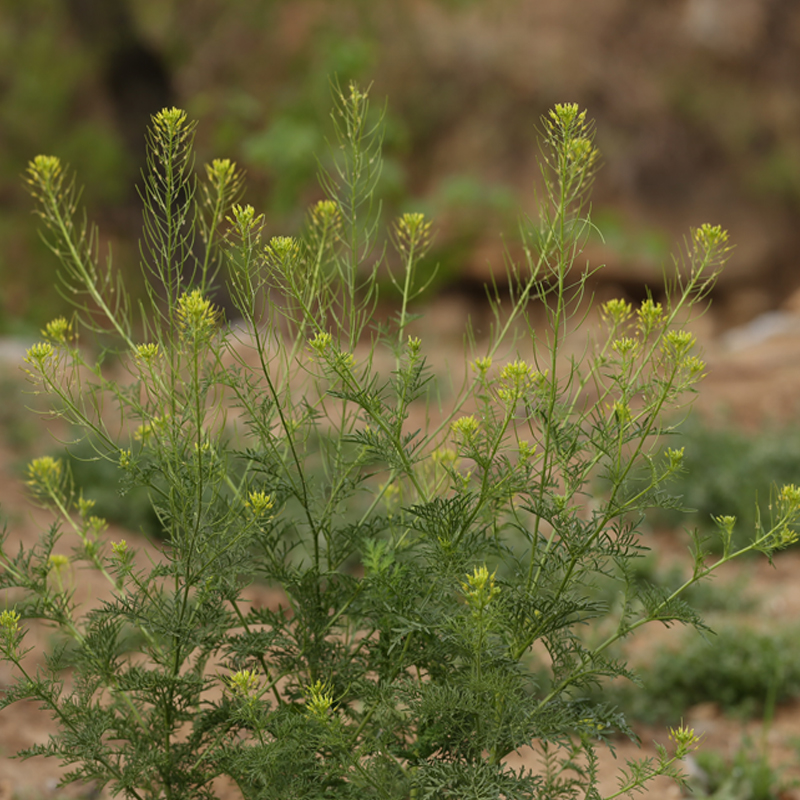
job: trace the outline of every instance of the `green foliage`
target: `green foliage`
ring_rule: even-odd
[[[696,755],[698,771],[697,777],[689,782],[693,796],[710,800],[777,800],[790,795],[786,792],[797,783],[785,780],[780,769],[771,765],[768,757],[769,751],[764,740],[759,746],[746,737],[731,760],[717,751],[705,750]]]
[[[752,611],[755,603],[737,580],[728,583],[710,582],[695,583],[682,590],[682,598],[693,607],[702,612],[720,611],[735,612],[743,612]],[[658,591],[671,594],[684,585],[688,576],[686,567],[677,563],[667,568],[661,568],[659,554],[651,553],[634,562],[628,572],[627,580],[643,593]],[[625,583],[621,574],[617,573],[597,581],[597,599],[607,605],[611,606],[620,600],[620,585]]]
[[[791,542],[800,510],[800,489],[787,485],[776,496],[774,524],[739,551],[731,546],[728,519],[718,521],[724,555],[710,564],[703,539],[693,537],[694,571],[677,589],[642,589],[633,572],[643,550],[637,530],[646,509],[671,503],[664,484],[681,468],[683,452],[663,447],[664,417],[703,374],[692,337],[675,324],[707,296],[727,249],[725,232],[708,224],[696,229],[669,285],[665,304],[612,301],[602,306],[605,330],[589,332],[583,358],[563,353],[565,336],[578,330],[587,274],[574,268],[590,226],[586,207],[597,158],[591,125],[575,105],[557,105],[543,121],[543,186],[538,219],[521,223],[525,260],[508,264],[509,298],[495,298],[493,334],[479,346],[471,337],[462,377],[455,376],[446,405],[426,358],[424,339],[408,335],[413,300],[423,288],[416,269],[431,244],[432,224],[420,213],[405,213],[382,235],[375,190],[380,181],[382,129],[363,92],[355,86],[335,97],[336,140],[321,183],[326,198],[310,208],[302,237],[264,237],[264,217],[238,201],[242,178],[232,161],[213,161],[198,178],[191,169],[194,126],[177,108],[158,113],[149,132],[142,257],[151,288],[137,315],[112,264],[99,259],[96,230],[79,222],[75,187],[55,156],[36,157],[27,176],[76,316],[53,320],[25,358],[30,380],[54,399],[54,413],[86,433],[99,454],[122,471],[124,488],[145,489],[166,537],[153,562],[105,535],[105,523],[59,459],[42,456],[29,464],[28,483],[35,498],[53,510],[56,521],[31,550],[2,547],[0,586],[16,600],[0,617],[0,647],[19,675],[0,705],[31,698],[52,712],[60,731],[25,754],[55,757],[73,768],[66,780],[94,781],[130,798],[212,798],[214,778],[228,775],[246,798],[597,798],[597,746],[628,724],[609,705],[584,698],[598,682],[631,674],[610,652],[620,640],[651,621],[703,624],[681,594],[741,552],[774,550]],[[655,759],[627,765],[618,794],[638,789],[658,774],[678,776],[678,762],[698,743],[692,731],[680,727]],[[34,618],[54,626],[68,639],[35,674],[23,659],[26,623]],[[65,576],[75,565],[98,571],[108,581],[109,597],[92,607],[80,608]],[[385,262],[401,298],[394,319],[375,324],[376,274]],[[119,356],[125,375],[89,358],[77,335],[89,330]],[[212,299],[223,269],[241,319],[228,325]],[[543,752],[543,769],[512,771],[505,756],[531,743]],[[281,603],[263,608],[248,601],[247,586],[257,580],[275,588]],[[598,579],[619,574],[619,601],[610,606],[596,599]],[[548,312],[548,332],[535,331],[527,313],[534,303]],[[598,472],[607,480],[607,494],[590,494]]]
[[[794,427],[767,428],[756,433],[749,433],[731,425],[722,427],[708,424],[698,417],[691,417],[681,427],[681,442],[686,448],[685,471],[675,479],[674,493],[682,497],[682,505],[693,511],[693,521],[706,531],[715,526],[713,517],[722,509],[737,519],[733,542],[741,545],[747,538],[747,532],[755,527],[759,519],[769,519],[774,484],[800,482],[800,429]],[[679,523],[679,515],[674,512],[660,512],[656,514],[668,524]]]
[[[796,629],[767,634],[743,627],[727,627],[705,637],[687,636],[679,648],[665,648],[656,653],[653,662],[640,670],[642,690],[635,692],[623,687],[616,699],[629,715],[643,721],[674,723],[682,719],[689,707],[706,702],[716,703],[723,711],[748,716],[759,713],[768,705],[800,697],[800,646]]]
[[[17,375],[11,376],[0,365],[0,427],[3,431],[4,443],[16,453],[28,457],[39,433],[38,427],[32,419],[28,411],[20,400],[20,394],[24,385]]]
[[[144,486],[126,486],[124,473],[118,465],[98,455],[98,450],[90,440],[84,439],[69,447],[54,453],[54,457],[62,458],[74,484],[80,487],[84,498],[93,502],[95,514],[110,522],[124,527],[129,530],[140,532],[151,538],[163,536],[163,528],[150,501],[150,494]]]

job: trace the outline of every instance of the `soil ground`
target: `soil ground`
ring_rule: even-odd
[[[727,419],[751,428],[770,420],[787,420],[796,416],[800,385],[800,314],[791,311],[791,302],[783,312],[757,319],[746,327],[725,331],[724,321],[709,315],[695,326],[709,369],[696,403],[697,411],[712,418],[724,412]],[[56,790],[59,766],[42,759],[21,762],[10,757],[21,747],[45,741],[52,727],[47,715],[29,704],[18,704],[0,712],[0,800],[22,798],[86,797],[86,789]],[[795,742],[800,739],[800,702],[780,706],[768,730],[763,731],[759,720],[745,722],[726,717],[710,703],[686,709],[685,721],[703,735],[702,747],[733,755],[747,734],[754,743],[765,739],[771,763],[788,766],[784,777],[800,778],[800,759]],[[719,584],[734,582],[755,599],[754,609],[748,612],[750,624],[768,626],[795,623],[800,615],[800,552],[796,549],[778,556],[773,567],[763,560],[731,565],[716,579]],[[6,430],[0,440],[0,502],[9,521],[11,539],[30,546],[48,525],[49,515],[28,503],[19,471],[20,451],[11,447],[12,431]],[[602,752],[602,793],[609,794],[616,789],[616,771],[626,760],[655,754],[653,740],[667,744],[667,731],[661,728],[637,727],[642,743],[641,749],[626,741],[618,741],[616,759],[609,752]],[[669,531],[651,535],[650,545],[664,563],[686,558],[685,540]],[[644,659],[654,646],[681,634],[662,627],[643,632],[632,643],[631,656],[634,661]],[[467,308],[450,300],[431,310],[430,317],[442,323],[442,331],[446,331],[448,317],[464,320]],[[102,577],[87,571],[76,578],[86,599],[100,597],[107,590]],[[679,798],[681,790],[667,781],[653,783],[645,796],[655,798]],[[107,534],[115,540],[123,537],[138,550],[151,549],[149,544],[135,533],[111,528]],[[44,645],[48,640],[48,631],[33,629],[29,644]],[[536,763],[531,753],[518,753],[508,760],[515,765]],[[8,665],[0,662],[0,688],[12,681]],[[714,615],[712,625],[731,621],[730,617]],[[455,359],[458,342],[439,332],[449,342]],[[782,798],[800,798],[800,791],[791,788]],[[23,424],[13,418],[6,426]],[[6,365],[10,375],[16,368]]]

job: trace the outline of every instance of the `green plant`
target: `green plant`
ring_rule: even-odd
[[[684,462],[685,471],[678,477],[674,486],[674,493],[682,497],[682,504],[693,511],[693,521],[705,531],[714,528],[714,516],[721,507],[742,523],[734,542],[741,545],[746,539],[744,531],[754,529],[760,518],[769,516],[773,480],[781,483],[798,482],[800,477],[800,431],[795,427],[768,428],[751,434],[729,425],[722,427],[710,425],[700,418],[690,417],[681,427],[681,438],[687,452]],[[669,524],[679,523],[679,515],[674,511],[655,512]]]
[[[758,713],[771,698],[778,702],[800,697],[800,652],[796,629],[769,634],[738,626],[721,628],[716,634],[705,637],[687,636],[678,648],[666,647],[656,653],[652,662],[640,670],[641,689],[634,692],[628,687],[622,687],[616,699],[628,716],[642,721],[675,723],[683,717],[687,708],[706,702],[716,703],[723,711],[748,716]]]
[[[72,482],[79,487],[85,499],[93,502],[93,512],[109,522],[143,534],[150,538],[163,536],[163,528],[158,516],[150,501],[150,493],[145,486],[131,486],[121,497],[120,488],[124,475],[118,464],[97,456],[98,448],[91,438],[82,438],[69,446],[51,453],[53,457],[63,462]]]
[[[730,760],[717,751],[705,750],[697,754],[697,777],[688,783],[692,790],[692,796],[709,800],[778,800],[786,796],[786,792],[793,784],[783,777],[780,769],[772,766],[769,762],[765,748],[756,746],[747,737]]]
[[[21,391],[25,385],[16,374],[12,379],[6,372],[0,372],[0,417],[0,421],[4,434],[4,444],[17,453],[29,458],[39,433],[38,428],[31,418],[21,399]]]
[[[746,591],[742,591],[741,583],[736,581],[722,583],[709,581],[696,583],[682,591],[682,598],[697,610],[704,613],[715,611],[741,612],[752,611],[755,604],[754,600]],[[627,580],[633,582],[638,589],[645,593],[655,590],[670,594],[682,586],[690,573],[690,568],[676,563],[666,568],[661,568],[659,554],[652,552],[632,564],[627,576]],[[597,581],[596,599],[610,607],[615,603],[622,600],[619,590],[622,576],[619,571]]]
[[[700,377],[703,366],[677,322],[706,296],[727,249],[725,232],[706,224],[694,232],[663,306],[648,300],[635,310],[621,300],[602,307],[608,330],[582,359],[562,357],[565,337],[575,329],[587,275],[573,268],[589,226],[585,208],[597,157],[590,124],[575,105],[559,105],[545,118],[540,219],[522,223],[525,263],[509,265],[509,303],[494,305],[496,325],[487,343],[472,341],[463,379],[443,407],[420,338],[409,336],[417,264],[430,244],[431,225],[421,214],[404,214],[390,229],[399,308],[390,323],[372,325],[376,272],[383,258],[373,191],[380,174],[380,125],[369,125],[368,96],[355,87],[336,95],[334,167],[321,175],[326,198],[311,209],[303,238],[263,237],[264,221],[252,207],[239,205],[240,175],[230,161],[213,161],[200,181],[191,173],[193,125],[176,108],[156,114],[148,139],[150,168],[143,190],[145,267],[154,284],[138,325],[112,267],[100,267],[94,231],[76,222],[77,192],[55,157],[39,156],[27,176],[61,266],[67,295],[79,301],[74,319],[56,318],[25,358],[31,379],[124,475],[123,490],[146,486],[167,538],[156,563],[144,563],[124,541],[108,542],[90,503],[70,481],[63,462],[46,456],[30,463],[28,485],[59,518],[34,549],[2,550],[0,587],[14,593],[16,605],[0,614],[0,644],[20,675],[1,705],[31,697],[51,711],[60,729],[48,743],[27,750],[75,765],[67,780],[95,781],[131,798],[211,798],[216,777],[230,777],[245,798],[597,798],[597,749],[614,731],[629,731],[621,714],[585,697],[589,686],[630,672],[608,654],[613,644],[651,621],[703,624],[680,595],[728,560],[755,548],[769,553],[794,539],[800,491],[789,485],[778,494],[774,523],[741,551],[730,548],[733,520],[719,518],[724,555],[710,564],[703,539],[694,536],[695,570],[675,591],[643,591],[631,575],[643,548],[637,529],[644,509],[671,502],[663,484],[681,467],[682,451],[661,449],[662,417]],[[691,729],[673,730],[673,751],[628,767],[616,796],[642,786],[655,774],[678,775],[678,762],[697,742]],[[43,618],[70,639],[34,674],[24,662],[24,619]],[[94,608],[81,609],[63,577],[74,562],[98,571],[108,579],[109,597]],[[130,376],[117,381],[78,344],[78,329],[95,331],[124,358]],[[243,320],[225,325],[212,297],[225,256],[231,293]],[[623,602],[610,609],[595,600],[595,579],[619,569]],[[514,771],[503,764],[508,753],[532,743],[543,753],[543,768]],[[279,608],[251,605],[245,587],[256,579],[281,590]],[[527,309],[537,301],[549,309],[549,332],[542,338],[527,326]],[[603,497],[588,493],[599,471],[611,487]],[[600,643],[584,637],[597,622],[610,631]],[[195,235],[206,245],[190,269]]]
[[[758,741],[754,742],[750,736],[745,736],[731,760],[711,749],[696,754],[696,768],[689,783],[693,796],[715,800],[778,800],[786,796],[788,790],[798,785],[797,780],[789,781],[784,776],[782,767],[774,765],[774,757],[767,738],[780,691],[778,674],[766,691],[763,726]]]

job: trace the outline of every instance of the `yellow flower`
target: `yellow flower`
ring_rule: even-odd
[[[177,316],[182,329],[190,338],[200,338],[211,333],[216,325],[219,314],[210,301],[204,297],[200,288],[185,293],[178,299]]]
[[[487,567],[484,565],[480,567],[475,567],[472,574],[467,574],[467,583],[462,583],[462,588],[465,594],[467,603],[472,609],[474,613],[481,613],[500,592],[500,588],[495,585],[495,573],[489,574]]]
[[[19,628],[20,615],[14,610],[5,610],[0,613],[0,628],[2,628],[6,634],[16,634]]]
[[[647,298],[642,303],[637,313],[639,328],[646,337],[661,321],[663,317],[663,311],[661,303],[656,303],[651,298]]]
[[[159,345],[156,343],[146,343],[137,346],[134,353],[136,360],[146,363],[150,363],[158,357],[159,351]]]
[[[49,322],[41,333],[49,340],[60,344],[65,342],[72,336],[71,323],[63,316],[55,319]]]
[[[251,491],[245,505],[252,510],[253,514],[258,517],[266,515],[268,511],[274,507],[274,500],[272,496],[262,491]]]
[[[321,200],[314,205],[310,212],[310,220],[312,228],[318,229],[323,233],[330,230],[336,231],[340,230],[342,218],[338,204],[332,200]]]
[[[179,138],[183,138],[192,126],[187,124],[187,117],[186,112],[180,109],[174,107],[170,109],[165,108],[158,112],[153,118],[153,129],[159,134],[165,136],[169,139]]]
[[[615,326],[619,326],[625,322],[630,318],[632,311],[631,304],[622,299],[612,299],[603,304],[600,313],[603,320]]]
[[[498,395],[500,399],[509,403],[514,403],[521,398],[535,383],[540,377],[540,373],[528,365],[525,361],[517,359],[503,367],[500,376],[501,386],[498,390]]]
[[[265,248],[264,252],[268,262],[273,265],[284,265],[293,263],[300,257],[301,251],[299,242],[292,237],[278,236],[280,237],[273,237]]]
[[[630,337],[622,337],[612,342],[612,349],[624,359],[632,358],[639,349],[639,345],[638,341]]]
[[[243,699],[247,699],[252,697],[256,694],[259,684],[259,680],[258,676],[254,670],[245,669],[236,672],[228,678],[228,686],[232,694],[236,697]]]
[[[326,332],[317,332],[314,337],[315,338],[309,340],[309,347],[320,357],[322,357],[332,342],[332,337],[330,333]]]
[[[329,685],[323,682],[318,680],[306,689],[306,700],[307,716],[313,717],[319,719],[325,719],[329,710],[333,703],[333,698]]]
[[[35,344],[27,350],[24,362],[42,368],[45,364],[54,354],[53,345],[49,342],[41,342]]]
[[[476,359],[471,365],[472,369],[480,375],[481,379],[485,377],[492,365],[492,361],[491,357],[487,356]]]
[[[404,213],[394,224],[394,242],[397,249],[402,255],[407,255],[413,252],[421,256],[430,244],[431,222],[426,220],[424,213]]]
[[[62,462],[49,456],[45,456],[32,460],[27,468],[28,478],[27,485],[38,495],[48,495],[60,492],[63,478]]]
[[[465,444],[471,444],[479,429],[479,423],[472,415],[459,418],[452,423],[451,429],[456,439]]]

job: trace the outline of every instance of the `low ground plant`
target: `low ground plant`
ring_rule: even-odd
[[[648,623],[703,624],[681,595],[723,563],[752,549],[770,553],[794,540],[800,490],[790,485],[776,492],[772,520],[739,550],[730,545],[736,520],[718,518],[722,555],[710,561],[704,538],[693,536],[694,569],[681,585],[670,591],[636,581],[634,566],[647,547],[639,528],[645,509],[673,504],[665,483],[682,468],[683,450],[665,445],[666,413],[684,404],[704,369],[681,322],[702,307],[727,252],[727,234],[710,224],[692,231],[662,303],[611,301],[602,306],[603,329],[588,326],[581,358],[561,352],[583,324],[588,270],[581,267],[581,247],[589,232],[588,195],[598,158],[587,114],[571,104],[558,105],[543,119],[542,180],[538,218],[521,221],[522,261],[508,260],[508,297],[495,299],[492,335],[479,343],[467,335],[464,371],[439,385],[427,361],[425,335],[410,335],[412,301],[423,285],[419,267],[434,233],[423,215],[409,212],[390,224],[384,243],[374,189],[380,175],[381,131],[364,92],[354,86],[335,95],[332,167],[320,173],[324,198],[311,207],[302,237],[267,236],[265,219],[240,200],[241,177],[232,161],[214,160],[197,178],[192,161],[193,124],[176,108],[157,113],[148,136],[149,172],[144,176],[142,260],[150,300],[133,309],[111,263],[100,255],[96,230],[80,221],[76,188],[55,156],[34,158],[27,176],[75,316],[53,320],[25,359],[34,390],[51,395],[54,413],[76,428],[123,474],[122,493],[144,486],[165,536],[157,559],[144,558],[122,539],[113,539],[61,459],[38,457],[28,467],[29,490],[56,515],[35,548],[0,551],[8,606],[0,616],[0,647],[19,675],[0,705],[30,698],[51,712],[59,730],[23,755],[53,757],[72,767],[65,780],[91,782],[129,798],[213,798],[218,777],[232,781],[243,798],[489,799],[598,797],[597,751],[613,733],[631,733],[622,713],[589,693],[595,684],[632,673],[609,654],[616,643]],[[657,774],[678,775],[678,763],[697,743],[692,731],[680,726],[656,758],[627,765],[611,798],[639,788]],[[26,625],[36,618],[58,629],[65,641],[34,668],[25,656]],[[107,578],[108,597],[82,608],[66,576],[77,569],[94,569]],[[385,267],[398,291],[397,311],[389,321],[375,322],[375,285]],[[241,319],[224,320],[213,294],[224,277]],[[274,588],[279,601],[259,607],[246,590],[255,580]],[[611,605],[597,599],[596,581],[617,575],[619,598]],[[505,756],[530,745],[540,757],[527,768],[510,769]],[[527,314],[534,304],[547,312],[548,328],[535,330]],[[84,346],[93,331],[103,348],[95,359]],[[599,474],[609,490],[593,492]]]
[[[778,425],[766,426],[758,432],[748,432],[731,422],[712,425],[698,416],[691,416],[681,427],[681,443],[686,449],[685,470],[677,479],[672,489],[691,513],[691,522],[707,532],[715,527],[714,518],[721,508],[736,516],[740,524],[734,540],[738,546],[747,541],[746,531],[753,530],[760,517],[768,517],[774,482],[800,482],[800,428],[796,425]],[[687,518],[675,509],[666,512],[656,511],[654,516],[661,524],[676,525],[685,524]]]
[[[676,645],[664,646],[652,654],[648,662],[637,669],[640,684],[636,687],[622,682],[603,689],[604,696],[624,711],[628,719],[648,723],[678,724],[688,709],[702,703],[715,703],[723,713],[746,718],[761,714],[771,703],[793,701],[800,697],[800,649],[796,627],[771,634],[750,627],[726,625],[708,636],[686,635]]]
[[[797,779],[788,777],[787,772],[793,769],[794,763],[776,763],[774,748],[770,743],[770,729],[774,718],[775,706],[780,694],[777,683],[773,683],[765,699],[762,728],[757,736],[744,735],[735,752],[722,753],[711,749],[704,749],[695,755],[693,774],[687,783],[693,796],[710,800],[780,800],[791,795],[800,783]]]
[[[688,782],[694,797],[709,800],[779,800],[791,795],[798,782],[785,777],[785,767],[772,766],[768,757],[769,751],[765,742],[758,744],[746,737],[731,758],[715,750],[704,750],[697,754],[695,776]]]

